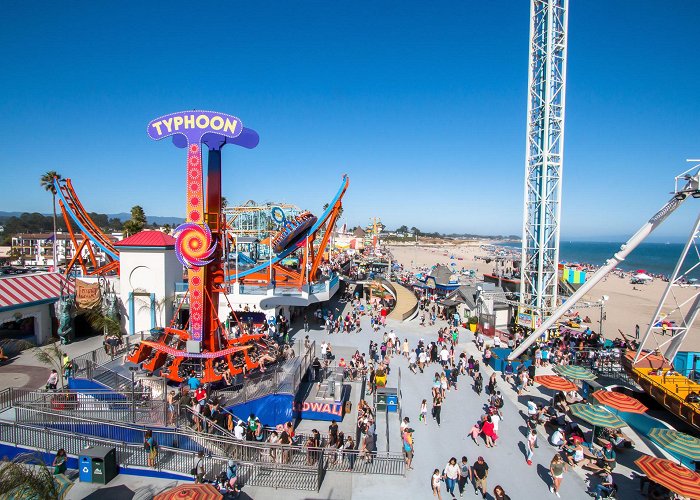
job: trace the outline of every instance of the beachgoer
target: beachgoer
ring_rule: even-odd
[[[51,465],[54,467],[54,474],[64,474],[67,469],[67,462],[68,458],[65,449],[62,448],[58,450],[56,455]]]
[[[554,493],[558,497],[560,497],[559,491],[563,477],[564,472],[568,469],[566,465],[560,454],[556,454],[553,458],[550,464],[550,473],[552,478],[553,484],[549,487],[550,491]]]
[[[440,491],[441,487],[442,476],[439,469],[435,469],[433,474],[431,478],[431,486],[434,496],[437,496],[438,500],[441,500],[441,495]]]
[[[532,465],[532,459],[534,455],[534,450],[537,446],[537,431],[533,428],[528,435],[526,449],[527,453],[526,462],[528,465]]]
[[[144,435],[144,448],[148,453],[148,457],[147,461],[149,467],[154,467],[156,463],[158,452],[158,445],[156,441],[153,437],[151,430],[147,430]]]
[[[486,498],[487,492],[487,480],[489,467],[482,456],[479,456],[477,460],[472,467],[472,471],[474,480],[474,484],[475,494],[476,494],[480,491],[483,497]]]
[[[455,497],[454,490],[455,487],[459,478],[460,469],[458,465],[455,457],[452,457],[445,466],[444,471],[444,476],[447,490],[453,498]]]
[[[499,485],[497,485],[494,489],[494,499],[497,500],[511,500],[509,496],[505,493],[504,489]]]
[[[461,498],[464,492],[467,481],[472,481],[472,472],[466,456],[463,456],[459,465],[459,470],[458,487]]]

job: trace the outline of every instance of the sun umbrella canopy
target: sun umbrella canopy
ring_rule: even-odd
[[[553,369],[556,373],[563,377],[573,380],[580,380],[591,381],[596,379],[597,377],[594,373],[587,369],[583,367],[575,365],[556,365]]]
[[[534,380],[538,383],[549,389],[560,391],[574,391],[578,389],[575,384],[561,377],[552,375],[538,375],[540,376],[535,376]]]
[[[648,437],[656,443],[668,451],[684,457],[694,461],[700,461],[700,439],[694,437],[690,435],[672,429],[654,428],[649,432]]]
[[[633,413],[644,413],[649,409],[636,399],[622,393],[603,390],[599,390],[592,393],[593,397],[602,404],[612,408],[618,411]]]
[[[155,496],[153,500],[220,500],[224,497],[215,487],[210,484],[200,484],[195,483],[191,484],[184,484],[168,490]]]
[[[682,496],[690,498],[700,498],[700,474],[690,470],[669,460],[653,457],[648,455],[644,455],[634,462],[647,476],[652,481],[657,483]]]
[[[571,413],[576,417],[592,425],[597,427],[620,428],[626,425],[621,419],[601,406],[580,403],[569,406]]]

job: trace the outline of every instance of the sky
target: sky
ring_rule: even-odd
[[[404,224],[428,231],[486,234],[522,234],[529,15],[529,1],[487,2],[465,1],[426,2],[350,1],[346,2],[309,1],[225,2],[9,2],[0,17],[0,148],[0,211],[51,211],[50,196],[39,187],[40,174],[53,169],[70,178],[83,204],[90,212],[122,213],[139,203],[149,215],[184,216],[185,197],[185,154],[167,141],[155,142],[146,137],[146,124],[157,116],[188,109],[213,110],[235,115],[261,136],[255,150],[229,147],[223,151],[223,192],[230,202],[285,200],[317,213],[333,197],[345,172],[351,180],[344,202],[343,222],[365,225],[376,215],[391,229]],[[700,2],[625,0],[605,4],[573,0],[570,5],[562,218],[562,239],[624,240],[668,200],[675,176],[690,167],[686,158],[700,158],[700,53],[697,40]],[[697,201],[690,200],[656,232],[656,241],[685,239],[698,212]]]

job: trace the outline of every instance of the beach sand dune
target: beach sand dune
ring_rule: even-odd
[[[633,338],[636,324],[640,326],[640,337],[643,335],[650,322],[667,283],[657,279],[646,285],[632,285],[627,278],[623,278],[616,275],[609,275],[590,291],[584,300],[597,301],[605,294],[609,297],[604,309],[603,334],[609,338],[619,337],[618,329]],[[407,269],[416,269],[440,264],[449,265],[456,263],[455,269],[475,270],[478,276],[495,271],[494,262],[487,263],[482,260],[475,260],[476,256],[488,254],[480,246],[493,243],[475,240],[460,244],[402,245],[388,245],[396,259]],[[670,314],[676,302],[682,304],[694,295],[696,289],[692,287],[675,288],[675,300],[667,301],[667,306],[661,311],[665,314]],[[695,323],[681,349],[685,351],[700,351],[700,324]],[[600,315],[600,308],[589,308],[579,310],[582,317],[589,316],[592,322],[589,326],[595,331],[599,331]],[[668,317],[679,323],[690,304],[682,307],[683,314],[676,312]]]

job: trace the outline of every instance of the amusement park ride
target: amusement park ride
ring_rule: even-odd
[[[280,353],[277,344],[265,334],[256,333],[239,322],[241,335],[235,338],[228,335],[219,318],[219,301],[221,293],[225,297],[234,283],[252,283],[278,287],[303,287],[320,280],[320,269],[328,243],[342,206],[342,199],[350,181],[345,175],[337,194],[322,215],[317,218],[307,211],[287,218],[282,210],[272,215],[278,225],[277,231],[260,243],[268,245],[271,251],[267,260],[244,270],[231,269],[227,261],[230,245],[237,245],[222,209],[221,176],[221,150],[228,144],[254,149],[260,140],[255,130],[244,127],[238,118],[221,113],[204,111],[188,111],[162,116],[148,124],[148,136],[155,140],[171,137],[174,145],[187,151],[186,172],[186,221],[175,229],[175,254],[187,271],[189,288],[180,305],[188,303],[190,311],[188,324],[183,328],[168,327],[153,329],[151,338],[140,343],[127,359],[152,372],[160,370],[161,376],[177,382],[185,380],[193,370],[205,382],[216,382],[224,379],[224,371],[234,376],[257,368],[264,369],[264,363],[275,361]],[[86,274],[99,275],[118,272],[119,253],[106,235],[96,226],[82,206],[69,180],[61,181],[55,180],[60,206],[74,246],[78,251],[67,267],[66,274],[76,265],[80,265]],[[293,269],[283,265],[284,259],[295,253],[299,255],[299,268]],[[97,245],[107,256],[109,262],[99,265],[91,245]],[[207,172],[203,174],[202,155],[203,145],[208,149]],[[89,268],[83,255],[86,248],[94,271],[86,272]],[[236,312],[230,309],[237,322]],[[82,242],[75,236],[82,234]]]

